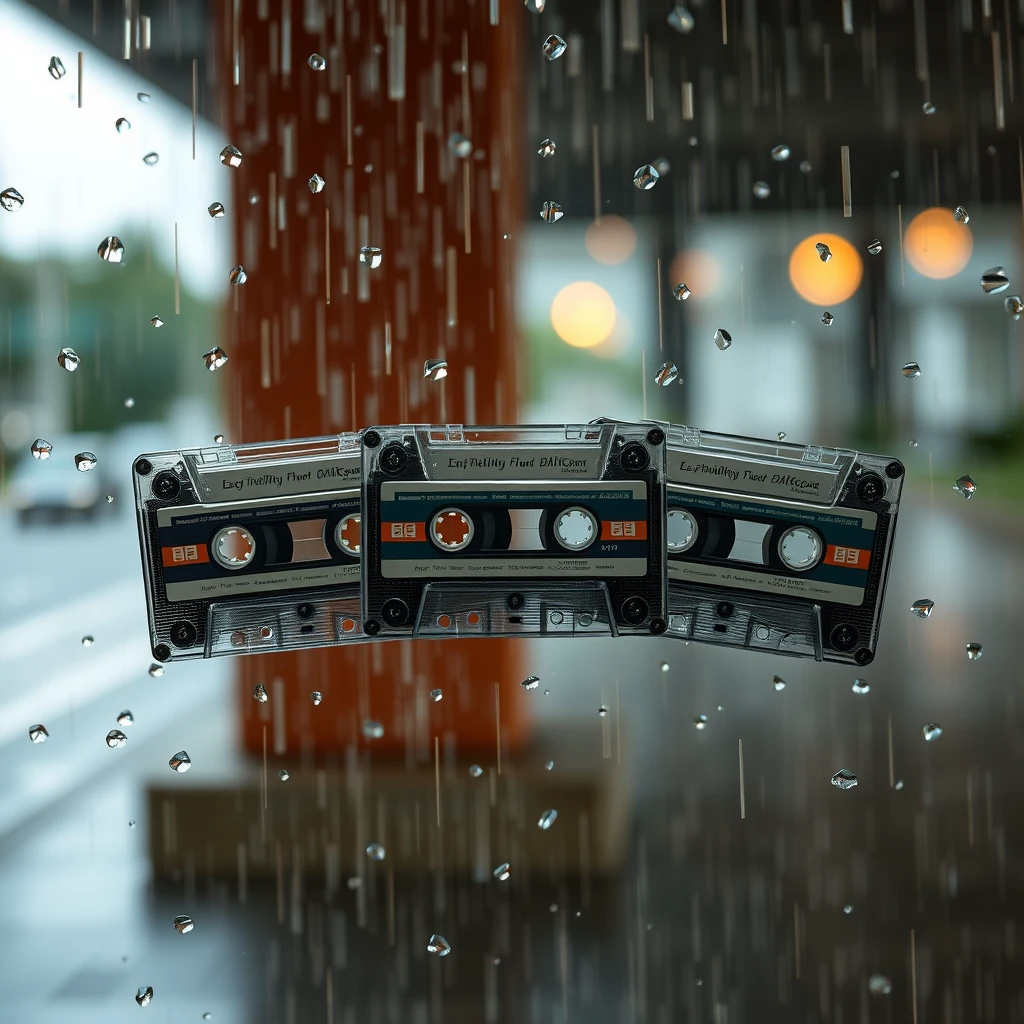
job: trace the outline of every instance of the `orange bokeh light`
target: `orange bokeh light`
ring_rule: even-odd
[[[577,281],[563,287],[554,298],[550,311],[551,323],[557,335],[569,345],[579,348],[590,348],[601,344],[612,334],[616,321],[616,308],[613,300],[606,290],[595,283],[587,281]]]
[[[628,260],[636,249],[637,237],[635,230],[628,220],[615,215],[606,215],[590,224],[586,232],[584,242],[586,250],[594,260],[605,265],[618,265]]]
[[[718,291],[721,281],[721,271],[718,261],[709,251],[694,248],[685,250],[677,255],[671,264],[669,286],[673,289],[677,284],[684,283],[690,288],[692,299],[708,298]]]
[[[816,233],[807,237],[794,248],[790,257],[788,271],[792,286],[805,301],[818,306],[837,305],[849,299],[856,291],[863,277],[863,262],[859,254],[850,242],[840,236],[829,233]],[[826,244],[833,255],[828,262],[822,262],[816,246],[819,242]]]
[[[973,234],[968,226],[957,222],[950,210],[938,207],[924,210],[909,223],[904,235],[904,251],[906,259],[914,270],[926,277],[934,279],[946,279],[955,275],[965,268],[973,252]]]

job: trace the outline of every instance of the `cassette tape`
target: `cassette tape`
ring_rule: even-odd
[[[412,425],[366,429],[363,436],[363,511],[365,528],[362,573],[364,628],[367,635],[403,637],[658,634],[666,630],[666,582],[664,565],[665,435],[661,426],[609,423],[580,426],[473,427]]]
[[[885,456],[708,433],[691,427],[661,424],[668,438],[666,546],[669,587],[669,636],[864,666],[873,661],[904,473],[901,462]]]
[[[226,445],[142,455],[134,461],[133,474],[153,652],[158,661],[327,646],[362,639],[359,587],[361,540],[360,489],[360,435],[346,434],[320,438],[237,446]]]

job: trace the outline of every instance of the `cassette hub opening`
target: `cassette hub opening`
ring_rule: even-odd
[[[343,517],[335,528],[335,541],[339,548],[351,557],[358,558],[361,550],[361,517],[359,513],[353,513]]]
[[[780,538],[778,544],[779,556],[785,565],[795,571],[805,571],[814,567],[820,561],[823,551],[822,541],[816,532],[802,526],[789,528]]]
[[[463,550],[472,542],[475,532],[474,524],[469,514],[458,508],[450,507],[441,510],[432,517],[430,533],[430,538],[434,544],[442,550],[449,552],[455,552]]]
[[[587,510],[578,506],[564,510],[558,517],[555,524],[555,536],[560,545],[570,551],[580,551],[590,546],[593,542],[597,534],[597,519]]]
[[[215,534],[210,546],[214,560],[225,569],[236,570],[244,568],[251,563],[256,554],[257,546],[255,538],[249,532],[240,526],[232,525],[221,529]]]
[[[668,513],[667,520],[666,540],[669,553],[681,553],[687,551],[696,541],[698,534],[698,528],[697,521],[691,513],[684,509],[673,509]]]

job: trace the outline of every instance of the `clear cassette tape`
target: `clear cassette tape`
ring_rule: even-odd
[[[140,456],[134,461],[133,474],[153,655],[159,661],[328,646],[362,639],[359,585],[362,525],[360,509],[361,466],[360,435],[353,433],[318,438],[162,452]]]
[[[362,580],[364,632],[379,637],[649,635],[665,632],[667,607],[664,546],[665,434],[660,425],[607,423],[586,425],[475,427],[411,425],[368,428],[363,435],[363,511],[365,527]]]

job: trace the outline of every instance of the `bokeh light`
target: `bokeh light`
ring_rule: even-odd
[[[615,328],[616,316],[615,304],[607,291],[595,283],[587,281],[577,281],[563,287],[554,298],[550,309],[551,323],[558,336],[569,345],[580,348],[591,348],[606,340]]]
[[[682,251],[676,256],[671,265],[668,285],[670,289],[681,283],[685,283],[691,291],[691,300],[712,297],[719,289],[722,275],[719,261],[707,250],[693,248]]]
[[[945,208],[935,207],[921,212],[909,224],[904,235],[904,248],[905,258],[912,268],[923,276],[934,279],[946,279],[955,275],[965,268],[973,252],[973,235],[969,227],[956,221],[951,211]]]
[[[585,247],[588,253],[595,261],[607,265],[618,265],[629,259],[634,253],[637,243],[636,231],[628,221],[621,217],[608,214],[593,222],[588,228],[585,235]]]
[[[817,232],[807,237],[794,248],[790,257],[788,272],[792,286],[805,301],[815,305],[838,305],[851,297],[860,285],[863,275],[863,262],[860,255],[850,242],[836,234]],[[816,246],[819,242],[827,245],[833,256],[828,262],[822,262]]]

